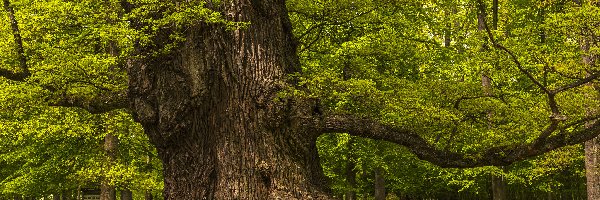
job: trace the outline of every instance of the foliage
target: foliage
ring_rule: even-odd
[[[300,39],[300,52],[303,68],[302,85],[308,90],[299,92],[325,101],[330,111],[354,113],[377,118],[387,123],[417,131],[440,148],[475,154],[493,146],[508,145],[533,141],[547,125],[550,112],[545,95],[515,65],[507,53],[491,46],[487,34],[477,29],[477,3],[473,1],[426,1],[412,2],[390,1],[317,1],[311,4],[301,0],[288,1],[296,36]],[[371,193],[373,167],[383,167],[386,171],[387,189],[398,194],[424,198],[440,198],[456,195],[461,199],[487,199],[491,174],[506,176],[511,191],[527,191],[520,198],[548,196],[544,193],[553,192],[583,196],[583,151],[580,146],[563,148],[542,156],[517,163],[501,170],[495,167],[468,169],[442,169],[417,159],[406,150],[390,144],[357,138],[351,150],[347,145],[350,135],[323,135],[318,142],[325,174],[330,178],[332,187],[340,196],[349,189],[364,194]],[[500,2],[498,29],[492,32],[495,38],[511,51],[533,76],[551,90],[573,82],[574,77],[583,78],[596,67],[582,64],[581,40],[590,35],[597,35],[598,28],[597,6],[580,6],[567,1],[539,2],[505,0]],[[598,107],[598,100],[588,97],[595,92],[589,87],[581,87],[559,95],[557,101],[569,121],[586,116],[585,107]],[[345,166],[350,162],[355,163],[359,189],[349,188]],[[481,74],[491,76],[494,96],[486,96],[481,86]],[[488,2],[488,22],[491,27],[491,6]],[[589,53],[593,55],[598,47],[592,44]]]
[[[132,117],[123,109],[104,114],[91,114],[81,109],[49,106],[55,103],[55,97],[70,96],[85,99],[90,99],[110,93],[126,90],[127,76],[122,67],[124,59],[132,52],[134,40],[140,39],[140,34],[129,27],[127,23],[120,18],[121,12],[114,9],[119,2],[89,1],[46,1],[25,0],[11,2],[20,27],[28,66],[34,74],[24,83],[2,79],[0,88],[0,170],[0,196],[5,195],[47,196],[51,194],[74,194],[78,188],[98,187],[101,179],[107,179],[121,189],[126,188],[142,193],[149,190],[158,195],[162,189],[161,165],[156,154],[156,150],[152,147],[139,124],[133,122]],[[6,12],[2,12],[0,40],[0,66],[8,70],[16,66],[17,57],[13,50],[15,45],[8,22]],[[104,136],[109,133],[118,136],[120,143],[118,160],[114,163],[108,163],[103,148]]]
[[[570,1],[500,0],[498,27],[486,32],[478,29],[478,3],[472,0],[442,1],[367,0],[361,1],[338,0],[288,0],[287,5],[297,41],[303,72],[293,75],[299,79],[299,86],[291,93],[320,99],[326,112],[347,113],[373,118],[392,126],[410,128],[440,149],[480,156],[482,150],[503,145],[512,145],[534,141],[547,126],[552,112],[543,90],[536,85],[536,80],[550,90],[559,89],[598,70],[596,66],[583,64],[581,56],[598,54],[599,47],[592,43],[587,51],[582,51],[582,41],[600,35],[598,7],[587,4],[580,6]],[[98,184],[100,179],[108,178],[112,184],[138,192],[149,190],[158,193],[162,186],[158,157],[140,127],[124,109],[101,114],[92,114],[80,109],[51,106],[61,97],[89,99],[126,92],[128,77],[124,70],[128,60],[140,56],[159,56],[170,51],[184,40],[183,34],[189,24],[210,23],[230,30],[252,26],[249,22],[225,20],[224,14],[207,8],[220,5],[221,1],[178,1],[134,0],[125,5],[121,1],[11,0],[16,11],[28,65],[33,74],[23,83],[2,79],[0,83],[0,194],[45,195]],[[388,190],[400,195],[428,198],[440,198],[451,194],[463,199],[487,198],[490,175],[504,175],[513,191],[531,190],[533,195],[571,190],[579,194],[583,179],[581,146],[568,147],[503,168],[443,169],[419,160],[406,149],[389,143],[353,137],[346,134],[326,134],[318,140],[322,165],[334,191],[339,195],[351,190],[364,194],[372,193],[373,169],[384,168]],[[556,101],[565,117],[566,132],[580,129],[585,125],[577,120],[589,115],[585,107],[599,107],[593,86],[585,85],[557,94]],[[0,22],[0,68],[18,71],[18,58],[6,14]],[[118,160],[113,163],[108,162],[101,141],[109,133],[118,136],[120,143]],[[156,46],[152,55],[134,55],[135,46]],[[482,86],[482,74],[492,79],[492,95],[487,95]],[[349,185],[346,169],[351,162],[356,178],[356,187]],[[169,30],[163,45],[152,43],[165,30]],[[491,5],[486,5],[488,26],[492,26]],[[491,37],[508,50],[495,48]]]

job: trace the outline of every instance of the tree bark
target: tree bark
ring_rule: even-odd
[[[346,132],[355,136],[387,140],[406,146],[420,158],[445,167],[472,167],[486,165],[505,165],[573,143],[580,143],[598,134],[592,131],[600,130],[600,123],[593,124],[589,129],[575,131],[566,137],[564,132],[542,137],[533,144],[495,147],[484,152],[476,158],[438,149],[412,130],[389,126],[370,119],[321,112],[316,101],[280,93],[293,86],[294,80],[286,75],[299,71],[296,43],[292,36],[292,30],[283,0],[236,0],[215,5],[209,2],[205,6],[221,13],[228,21],[251,22],[247,27],[235,30],[226,30],[223,25],[202,23],[190,25],[162,27],[152,39],[152,45],[137,48],[138,56],[128,64],[129,85],[128,98],[135,116],[156,148],[164,167],[164,199],[330,199],[323,174],[318,159],[316,140],[319,134],[329,132]],[[162,49],[172,43],[171,34],[176,32],[186,39],[167,52]]]
[[[586,177],[586,181],[587,193],[588,199],[600,199],[600,174],[599,176],[600,171],[598,167],[600,159],[600,152],[598,152],[600,147],[599,138],[595,138],[586,142],[585,143],[585,157]]]
[[[242,1],[223,3],[217,10],[224,14],[229,20],[250,22],[249,27],[235,30],[227,30],[219,24],[198,24],[183,29],[186,40],[169,54],[158,57],[147,57],[133,62],[129,68],[130,83],[129,92],[133,108],[147,135],[156,147],[164,167],[164,199],[329,199],[323,174],[319,164],[316,143],[318,133],[304,128],[297,119],[305,109],[298,109],[297,102],[278,97],[278,93],[288,85],[288,73],[299,71],[295,42],[292,38],[291,29],[284,1]],[[169,41],[170,29],[156,35],[155,41]]]
[[[584,143],[585,157],[586,179],[587,195],[588,199],[600,199],[600,141],[600,137],[596,137]],[[593,66],[595,63],[596,55],[592,55],[590,51],[591,44],[592,38],[584,37],[581,43],[581,49],[583,53],[582,60],[583,64],[587,66]],[[597,108],[593,108],[587,105],[586,109],[586,113],[588,116],[592,116],[598,113]],[[592,94],[587,96],[587,98],[598,98],[597,94]],[[584,125],[587,127],[591,126],[593,122],[589,122]],[[587,83],[588,87],[596,87],[591,83]],[[575,1],[579,6],[582,6],[581,2]],[[593,1],[594,3],[599,1]]]

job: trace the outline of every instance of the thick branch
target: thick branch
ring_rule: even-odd
[[[561,131],[560,133],[539,139],[532,143],[527,143],[518,145],[493,147],[480,154],[470,155],[438,149],[432,145],[419,135],[409,130],[385,125],[371,119],[365,118],[360,118],[349,115],[331,115],[318,119],[314,124],[318,131],[325,133],[337,132],[340,133],[348,133],[355,136],[393,142],[406,147],[421,159],[426,160],[436,165],[443,167],[457,167],[462,168],[494,165],[499,166],[508,165],[515,162],[523,160],[529,157],[538,155],[564,146],[578,144],[595,137],[600,133],[600,119],[587,128],[573,132]]]

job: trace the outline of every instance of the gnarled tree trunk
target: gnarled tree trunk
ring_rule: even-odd
[[[327,199],[322,171],[319,164],[316,143],[316,133],[303,129],[294,116],[301,115],[296,108],[297,103],[278,98],[278,92],[288,85],[286,74],[297,70],[298,66],[295,43],[292,39],[291,28],[284,1],[257,1],[243,0],[220,5],[221,11],[229,20],[250,22],[249,27],[233,31],[227,30],[221,25],[203,24],[188,27],[184,33],[186,41],[168,55],[136,61],[129,67],[130,83],[130,96],[137,118],[142,124],[152,143],[156,146],[164,167],[165,186],[164,191],[165,199]],[[167,40],[169,32],[157,36],[156,41]]]

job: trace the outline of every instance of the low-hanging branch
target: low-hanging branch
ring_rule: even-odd
[[[452,167],[463,168],[485,166],[502,166],[526,159],[532,156],[539,155],[564,146],[569,145],[579,144],[595,137],[600,133],[600,120],[598,120],[586,128],[571,132],[567,131],[563,129],[555,134],[534,142],[517,145],[509,145],[494,147],[486,150],[478,154],[466,154],[445,150],[438,149],[418,134],[413,131],[384,124],[369,118],[363,118],[345,114],[329,114],[321,117],[311,123],[318,132],[323,133],[347,133],[351,135],[367,138],[392,142],[406,147],[418,157],[441,167]]]
[[[484,166],[501,166],[510,164],[527,158],[545,153],[564,146],[579,144],[595,137],[600,133],[600,121],[596,118],[585,118],[568,125],[561,125],[567,118],[561,114],[559,105],[555,99],[556,94],[581,86],[598,78],[600,74],[593,74],[585,78],[557,88],[553,90],[549,89],[535,78],[533,74],[524,67],[514,53],[496,40],[484,19],[483,20],[484,28],[493,46],[507,53],[520,71],[542,91],[548,98],[547,102],[552,114],[549,118],[549,125],[539,133],[538,137],[531,142],[493,147],[479,153],[469,154],[439,149],[417,133],[409,129],[400,128],[384,124],[373,119],[358,117],[347,114],[327,114],[317,117],[315,121],[310,123],[318,133],[347,133],[351,135],[372,139],[389,141],[406,147],[418,157],[442,167],[455,167],[462,168]],[[583,121],[592,123],[578,128],[573,131],[567,131]],[[478,0],[479,7],[484,13],[485,7],[482,1]]]

